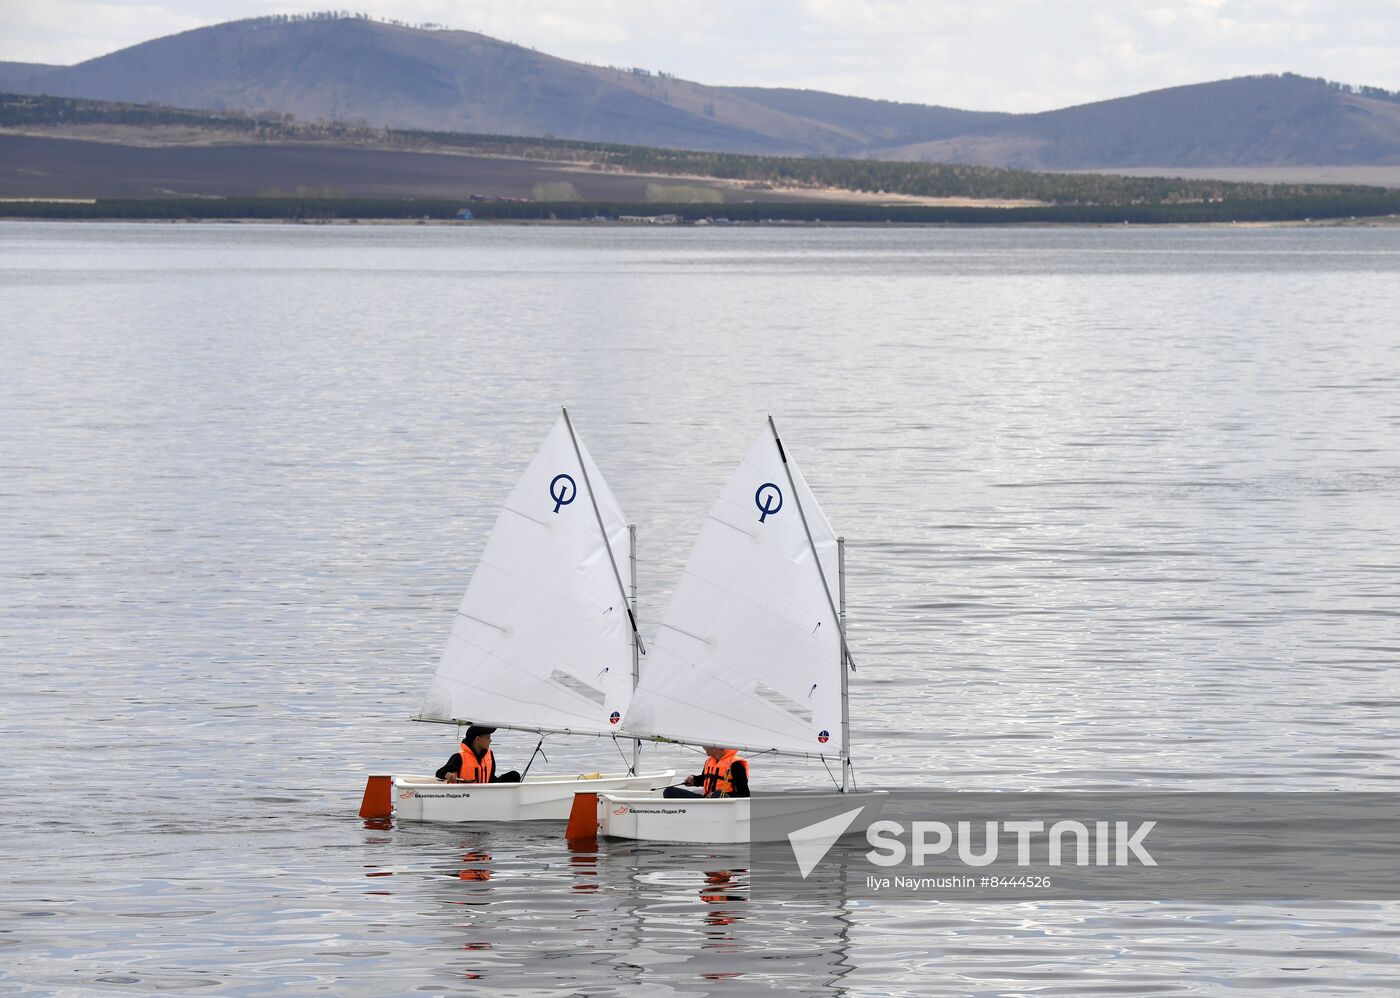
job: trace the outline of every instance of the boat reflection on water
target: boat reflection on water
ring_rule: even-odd
[[[737,906],[748,901],[748,896],[746,876],[748,872],[745,867],[735,870],[708,871],[704,872],[705,882],[699,893],[700,900],[710,906],[706,911],[706,922],[711,926],[728,926],[742,918],[742,908]],[[733,908],[722,907],[733,903]]]
[[[627,845],[613,841],[603,846],[592,869],[580,865],[598,890],[615,897],[614,914],[635,942],[611,964],[617,974],[630,973],[634,984],[655,987],[665,981],[677,993],[707,993],[706,981],[742,982],[755,990],[795,988],[804,993],[839,992],[841,981],[851,970],[847,955],[852,924],[843,881],[829,879],[825,891],[805,894],[797,903],[773,897],[754,899],[751,889],[749,849],[744,846]]]
[[[458,872],[458,879],[465,881],[485,882],[491,880],[492,874],[489,864],[492,858],[488,853],[469,850],[462,855],[463,862],[470,864]]]
[[[582,893],[596,893],[599,888],[597,863],[598,855],[595,841],[577,841],[564,843],[570,854],[568,858],[569,870],[573,877],[570,887],[572,891]]]
[[[421,932],[420,954],[438,954],[439,965],[420,968],[443,982],[469,980],[494,989],[555,991],[597,987],[600,972],[620,992],[643,987],[654,994],[697,995],[736,987],[756,992],[796,990],[807,994],[839,994],[852,967],[847,958],[853,921],[843,882],[835,877],[790,896],[754,895],[750,849],[746,846],[676,845],[608,841],[569,850],[554,827],[413,825],[387,833],[365,832],[394,840],[384,848],[401,857],[407,848],[423,859],[374,884],[392,885],[395,916],[414,921]]]

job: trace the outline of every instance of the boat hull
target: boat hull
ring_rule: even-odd
[[[665,798],[660,795],[619,792],[599,792],[597,800],[599,834],[605,837],[660,842],[703,844],[736,844],[760,841],[781,841],[782,836],[756,837],[751,820],[751,799],[747,798]],[[826,819],[837,808],[849,809],[864,805],[864,810],[844,834],[862,833],[878,816],[888,795],[885,790],[853,793],[801,793],[764,795],[765,805],[771,808],[775,804],[784,810],[783,826],[796,827]]]
[[[568,818],[575,793],[580,791],[644,793],[675,783],[674,770],[636,775],[604,774],[596,778],[553,776],[526,776],[521,783],[450,784],[439,781],[431,775],[397,775],[392,778],[391,797],[393,817],[401,821],[480,822],[562,821]]]

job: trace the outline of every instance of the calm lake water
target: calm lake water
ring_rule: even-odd
[[[1396,790],[1400,779],[1400,229],[702,229],[0,224],[0,753],[6,778],[0,988],[10,993],[439,994],[740,994],[791,989],[821,995],[1375,994],[1400,988],[1400,904],[1194,905],[1175,903],[781,903],[750,898],[740,860],[694,848],[565,850],[557,828],[397,827],[355,817],[365,773],[435,769],[453,749],[453,729],[410,723],[496,509],[564,403],[639,533],[643,619],[659,618],[705,510],[769,411],[849,549],[855,769],[863,785],[1010,790]],[[554,739],[540,768],[577,772],[612,765],[613,747]],[[822,786],[820,768],[759,760],[759,787]],[[495,753],[509,768],[524,763],[534,738],[501,732]],[[651,761],[692,772],[693,753],[648,750]]]

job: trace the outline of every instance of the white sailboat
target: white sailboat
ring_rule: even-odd
[[[531,731],[537,733],[618,737],[621,717],[634,687],[641,645],[632,604],[618,568],[628,558],[635,567],[634,534],[610,489],[575,433],[566,410],[559,417],[498,515],[482,556],[463,597],[427,697],[416,720]],[[634,750],[632,772],[575,776],[540,776],[527,772],[520,783],[447,784],[430,775],[372,776],[367,785],[360,816],[443,821],[508,821],[567,818],[574,793],[581,786],[604,791],[646,791],[673,783],[674,771],[639,774]]]
[[[781,807],[793,814],[826,815],[836,801],[851,808],[866,804],[848,831],[862,832],[883,806],[884,792],[851,793],[847,673],[852,664],[845,638],[844,549],[791,456],[785,451],[771,417],[708,513],[669,609],[647,655],[647,665],[623,718],[623,734],[634,738],[804,757],[840,766],[840,793],[783,793]],[[713,843],[752,841],[750,798],[663,799],[656,795],[603,790],[596,795],[597,828],[606,836],[663,841]],[[586,838],[590,799],[579,800],[569,835]]]

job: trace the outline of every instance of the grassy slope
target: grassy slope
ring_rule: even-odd
[[[538,182],[573,182],[584,199],[615,204],[641,201],[648,173],[706,177],[748,185],[745,189],[729,186],[729,201],[782,201],[766,189],[776,186],[842,189],[935,198],[1020,199],[1081,208],[1084,220],[1100,220],[1089,208],[1211,207],[1210,217],[1240,217],[1237,205],[1274,205],[1274,215],[1246,212],[1247,217],[1330,217],[1339,214],[1388,214],[1396,210],[1397,195],[1351,185],[1228,183],[1201,179],[1041,173],[959,165],[736,155],[558,140],[296,123],[281,115],[258,117],[68,99],[0,96],[0,164],[0,197],[61,197],[240,196],[313,192],[345,198],[406,197],[464,198],[471,193],[520,197]],[[54,137],[104,132],[104,145]],[[1203,217],[1201,212],[1163,211],[1158,217]],[[843,212],[834,208],[810,217],[839,218]],[[1112,220],[1134,220],[1121,212]]]

